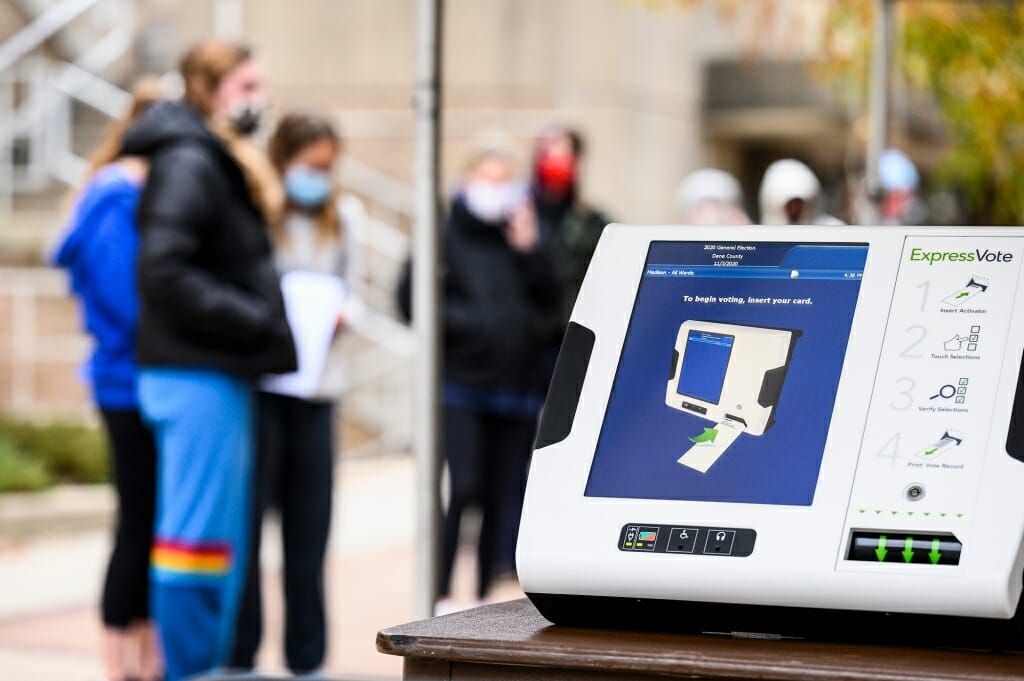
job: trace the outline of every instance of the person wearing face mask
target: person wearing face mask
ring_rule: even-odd
[[[774,162],[768,167],[762,179],[759,195],[759,200],[761,215],[761,225],[842,225],[842,221],[824,212],[822,204],[821,184],[814,172],[805,164],[795,159],[783,159]]]
[[[442,440],[450,486],[443,524],[438,613],[457,609],[449,595],[463,512],[473,504],[482,507],[482,524],[477,545],[477,597],[484,600],[498,571],[513,568],[504,548],[515,544],[529,458],[546,379],[543,355],[552,332],[550,319],[558,314],[560,304],[558,273],[547,249],[542,248],[540,230],[525,187],[513,181],[511,161],[504,149],[488,147],[477,152],[470,163],[462,186],[452,201],[444,230]],[[399,304],[407,318],[411,311],[408,275],[399,290]]]
[[[212,39],[188,50],[180,65],[185,88],[183,101],[155,104],[125,134],[122,153],[148,159],[149,173],[137,210],[140,239],[137,267],[141,309],[137,329],[138,394],[140,410],[154,432],[157,446],[157,507],[151,563],[151,605],[165,659],[167,681],[176,681],[226,664],[230,657],[248,550],[254,429],[254,380],[262,374],[296,370],[296,354],[273,261],[266,216],[278,213],[282,195],[269,161],[247,142],[266,100],[261,67],[247,47]]]
[[[307,674],[321,667],[327,647],[323,570],[332,506],[335,404],[330,397],[306,398],[264,391],[259,393],[259,440],[249,573],[240,614],[231,667],[251,670],[262,636],[261,578],[258,560],[263,513],[269,505],[279,508],[282,534],[285,619],[285,661],[293,674]],[[290,113],[281,120],[269,141],[269,158],[283,179],[287,206],[281,219],[274,223],[275,261],[280,273],[311,272],[338,278],[349,293],[338,310],[323,310],[324,315],[335,315],[338,334],[358,316],[363,307],[352,291],[360,277],[358,254],[355,247],[366,216],[361,201],[352,195],[341,195],[332,177],[341,149],[341,139],[329,119],[315,114]]]
[[[585,150],[585,142],[581,132],[570,127],[551,126],[540,134],[535,145],[530,190],[531,198],[537,214],[541,240],[552,252],[561,272],[561,317],[556,345],[560,340],[560,332],[567,323],[590,261],[604,227],[611,221],[603,212],[585,202],[581,197],[580,182],[580,166]]]

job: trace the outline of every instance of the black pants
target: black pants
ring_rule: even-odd
[[[326,648],[326,630],[323,577],[323,567],[330,524],[333,478],[333,403],[314,402],[260,392],[257,414],[259,427],[257,464],[254,478],[253,529],[248,574],[239,614],[232,667],[251,669],[262,637],[262,606],[259,555],[263,512],[273,505],[280,509],[284,558],[283,573],[285,604],[285,656],[289,670],[298,674],[316,670],[323,664]]]
[[[149,615],[149,569],[155,510],[156,480],[156,449],[153,436],[137,410],[100,409],[110,446],[112,467],[118,505],[118,513],[113,548],[105,578],[102,596],[102,619],[105,626],[122,629],[135,622],[147,619]]]
[[[483,510],[477,557],[477,594],[481,599],[487,595],[493,578],[498,571],[514,569],[514,555],[525,488],[526,476],[536,424],[535,419],[506,416],[446,405],[444,409],[443,441],[450,479],[450,498],[444,519],[439,594],[446,597],[450,592],[451,577],[458,546],[461,517],[468,506],[476,504]]]

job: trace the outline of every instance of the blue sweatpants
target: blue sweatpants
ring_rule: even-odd
[[[167,681],[175,681],[225,665],[231,653],[236,617],[246,572],[249,511],[254,439],[253,392],[250,383],[219,371],[171,368],[141,368],[137,377],[140,409],[154,431],[158,449],[156,520],[151,565],[151,607],[165,656]]]

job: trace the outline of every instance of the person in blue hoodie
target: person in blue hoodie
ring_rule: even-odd
[[[148,166],[142,158],[120,156],[123,132],[159,98],[159,84],[145,79],[136,86],[130,111],[115,124],[93,157],[87,181],[76,198],[66,232],[54,254],[54,263],[68,271],[72,290],[80,305],[85,328],[94,340],[94,348],[83,369],[109,440],[118,507],[113,549],[107,568],[102,596],[103,654],[106,681],[154,681],[164,674],[149,611],[149,564],[153,530],[156,482],[156,450],[153,436],[140,415],[136,393],[135,339],[138,305],[135,278],[138,237],[135,214]]]

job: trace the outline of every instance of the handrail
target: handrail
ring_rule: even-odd
[[[131,0],[121,0],[110,6],[118,18],[104,36],[97,40],[74,61],[59,61],[34,80],[33,93],[41,86],[59,97],[46,97],[28,119],[15,109],[9,121],[0,121],[0,148],[16,136],[32,129],[40,120],[68,114],[66,108],[70,100],[80,101],[113,118],[120,117],[130,104],[130,94],[92,72],[105,68],[126,52],[131,47],[134,9]],[[88,9],[108,0],[63,0],[22,29],[9,41],[0,45],[0,53],[15,59],[8,67],[16,65],[18,59],[26,56],[37,46]],[[49,139],[56,147],[45,153],[49,160],[42,163],[50,175],[67,184],[77,183],[88,164],[70,149],[68,132],[58,141],[53,137],[59,133],[49,134]],[[12,41],[15,45],[13,50],[6,50]]]
[[[0,43],[0,72],[5,71],[62,29],[72,20],[103,0],[63,0],[45,11],[11,37]]]
[[[51,80],[51,85],[62,94],[79,100],[112,118],[117,118],[123,115],[131,104],[131,95],[121,88],[85,69],[73,63],[64,63],[57,75]]]
[[[376,203],[394,212],[407,217],[411,216],[412,196],[412,190],[410,186],[370,165],[351,157],[346,156],[341,165],[339,177],[342,184],[359,193],[371,196]]]

